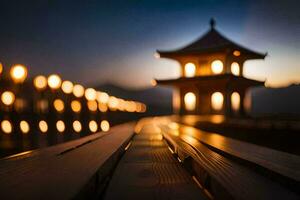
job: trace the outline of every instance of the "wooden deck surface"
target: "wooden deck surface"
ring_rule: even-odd
[[[1,199],[71,199],[76,197],[86,198],[90,199],[96,195],[100,186],[112,167],[119,154],[123,150],[134,133],[134,122],[113,127],[109,132],[102,132],[80,139],[44,149],[35,151],[29,153],[0,160],[0,193]]]
[[[130,147],[118,165],[114,173],[108,188],[105,199],[107,200],[122,199],[138,199],[151,200],[166,199],[183,200],[196,199],[200,200],[206,198],[188,173],[172,155],[164,141],[159,131],[156,127],[151,124],[142,127],[141,132],[134,137]]]

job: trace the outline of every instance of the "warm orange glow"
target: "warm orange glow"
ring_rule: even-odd
[[[238,92],[233,92],[231,96],[231,104],[232,110],[237,111],[239,110],[240,106],[240,96]]]
[[[15,96],[14,93],[13,93],[10,91],[7,91],[3,92],[1,96],[1,100],[3,103],[4,104],[8,106],[12,105],[13,104],[15,100]]]
[[[46,112],[48,109],[48,105],[49,107],[48,102],[46,99],[40,99],[42,100],[38,100],[37,103],[37,109],[42,112]]]
[[[25,66],[21,65],[16,65],[12,67],[10,71],[10,75],[14,82],[17,83],[21,83],[26,79],[27,75],[27,70]]]
[[[98,128],[98,125],[96,121],[93,120],[89,122],[89,128],[91,132],[97,132]]]
[[[60,132],[64,132],[65,130],[65,123],[61,120],[60,120],[56,122],[56,129]]]
[[[84,94],[84,87],[82,85],[78,84],[76,84],[75,86],[74,84],[73,91],[74,96],[79,98],[83,96]]]
[[[75,132],[80,132],[82,130],[82,126],[80,122],[80,121],[77,120],[73,122],[73,128]]]
[[[55,101],[54,99],[53,105],[56,111],[61,112],[65,111],[64,110],[64,102],[60,99],[56,99]]]
[[[211,99],[211,105],[214,110],[221,110],[223,106],[224,97],[223,96],[221,92],[216,92],[212,94]]]
[[[194,93],[190,92],[189,92],[185,94],[184,99],[185,106],[186,110],[191,111],[195,109],[196,107],[196,97]]]
[[[3,66],[1,62],[0,63],[0,74],[2,74],[3,70]]]
[[[53,74],[49,76],[48,79],[48,86],[52,89],[56,89],[60,88],[61,85],[61,81],[62,82],[60,77],[56,74]]]
[[[22,133],[26,134],[30,131],[30,127],[28,122],[24,120],[23,119],[20,123],[20,129],[22,132]]]
[[[88,101],[87,104],[89,110],[95,112],[97,111],[98,105],[96,101]]]
[[[81,110],[81,103],[79,101],[75,100],[74,99],[71,103],[71,108],[73,111],[74,112],[80,112]]]
[[[233,55],[238,57],[239,56],[241,55],[240,51],[236,50],[233,52]]]
[[[97,93],[95,89],[91,88],[87,88],[85,91],[85,95],[86,99],[90,101],[94,101],[96,99],[97,95]]]
[[[48,125],[46,121],[42,120],[39,122],[39,127],[40,131],[44,133],[48,131]]]
[[[107,120],[103,120],[102,122],[101,120],[100,126],[102,131],[106,132],[109,131],[110,127],[110,125],[108,121]]]
[[[154,79],[151,80],[151,85],[154,86],[156,86],[157,85],[157,81]]]
[[[12,126],[11,122],[7,120],[3,120],[1,123],[1,128],[4,133],[9,134],[12,132]]]
[[[184,65],[186,66],[184,68],[185,72],[185,76],[187,77],[191,77],[195,76],[196,72],[196,67],[194,63],[188,63]]]
[[[33,82],[36,89],[38,90],[42,90],[46,89],[47,85],[47,78],[44,76],[40,75],[35,77]]]
[[[211,64],[211,68],[213,73],[216,74],[220,74],[223,70],[223,65],[222,61],[218,60],[214,60]]]
[[[71,94],[73,90],[73,83],[70,81],[63,81],[62,86],[63,87],[61,87],[63,92],[67,94]]]
[[[97,92],[97,101],[104,104],[108,103],[109,99],[109,95],[107,93],[103,92]]]
[[[119,102],[117,98],[113,96],[109,97],[108,105],[109,109],[114,111],[115,110],[117,109]]]
[[[238,63],[237,62],[233,62],[231,65],[231,70],[232,74],[236,75],[237,76],[241,75],[240,74],[240,67]]]

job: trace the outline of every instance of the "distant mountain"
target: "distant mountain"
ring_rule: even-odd
[[[251,101],[251,105],[250,114],[254,116],[279,116],[296,117],[300,117],[300,85],[292,85],[282,88],[272,88],[258,87],[250,89]],[[130,99],[140,101],[147,104],[153,114],[172,114],[172,89],[164,87],[154,87],[143,89],[137,90],[133,90],[124,88],[111,84],[104,84],[94,88],[99,90],[104,91],[112,95],[126,99]]]
[[[300,85],[293,84],[287,87],[281,88],[271,88],[259,87],[251,89],[251,97],[252,101],[251,112],[254,115],[262,115],[293,116],[300,117]]]
[[[143,89],[136,90],[124,88],[113,84],[104,84],[102,85],[96,86],[95,89],[102,91],[104,91],[111,95],[126,99],[134,100],[142,102],[146,104],[150,110],[151,113],[164,114],[171,114],[172,112],[172,91],[170,88],[160,87],[154,87]]]

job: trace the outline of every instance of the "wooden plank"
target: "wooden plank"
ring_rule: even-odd
[[[186,200],[207,199],[202,192],[193,181],[192,178],[172,155],[164,141],[162,140],[162,136],[153,125],[152,123],[147,123],[142,126],[140,134],[135,135],[133,139],[130,147],[121,160],[117,167],[107,190],[105,200],[124,199],[141,199],[148,200],[163,199]]]
[[[177,124],[180,126],[179,131],[182,134],[190,135],[198,140],[203,143],[214,148],[241,159],[251,162],[271,171],[293,180],[300,182],[300,156],[280,151],[257,145],[226,137],[219,134],[204,131],[194,128],[190,126],[186,126],[181,124]]]
[[[0,162],[0,195],[5,199],[70,199],[79,195],[84,198],[93,197],[97,192],[97,188],[106,177],[127,144],[134,133],[134,122],[113,127],[108,133],[99,133],[80,139],[41,150],[35,151],[30,155],[22,156],[9,159],[2,159]]]
[[[182,159],[186,158],[188,162],[192,158],[191,164],[193,169],[198,172],[197,174],[200,182],[209,189],[215,199],[233,198],[234,199],[299,199],[299,195],[289,190],[278,183],[271,180],[221,155],[213,151],[203,144],[196,138],[192,137],[189,133],[181,134],[177,132],[173,132],[167,125],[159,125],[165,138],[175,147],[175,151],[182,157]]]

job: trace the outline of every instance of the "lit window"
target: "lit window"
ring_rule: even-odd
[[[231,71],[233,75],[239,76],[240,74],[240,68],[238,63],[237,62],[233,62],[231,65]]]
[[[191,77],[195,76],[196,71],[196,67],[195,64],[191,63],[187,63],[185,66],[184,71],[185,69],[185,76],[187,77]]]
[[[240,96],[238,92],[233,92],[231,96],[231,104],[232,110],[237,111],[239,110],[240,106]]]
[[[220,74],[223,70],[223,65],[222,61],[218,60],[214,60],[211,64],[211,68],[213,73],[216,74]]]
[[[214,110],[221,110],[223,106],[224,97],[223,96],[221,92],[216,92],[212,94],[211,99],[211,105]]]
[[[62,131],[63,133],[65,129],[65,125],[63,121],[62,120],[58,120],[60,121],[57,121],[56,126],[57,130],[62,133]]]
[[[3,120],[1,123],[1,128],[4,133],[9,134],[12,132],[12,126],[11,122],[7,120]]]
[[[196,97],[194,93],[190,92],[189,92],[185,94],[184,99],[185,106],[186,110],[191,111],[195,109],[196,105]]]

